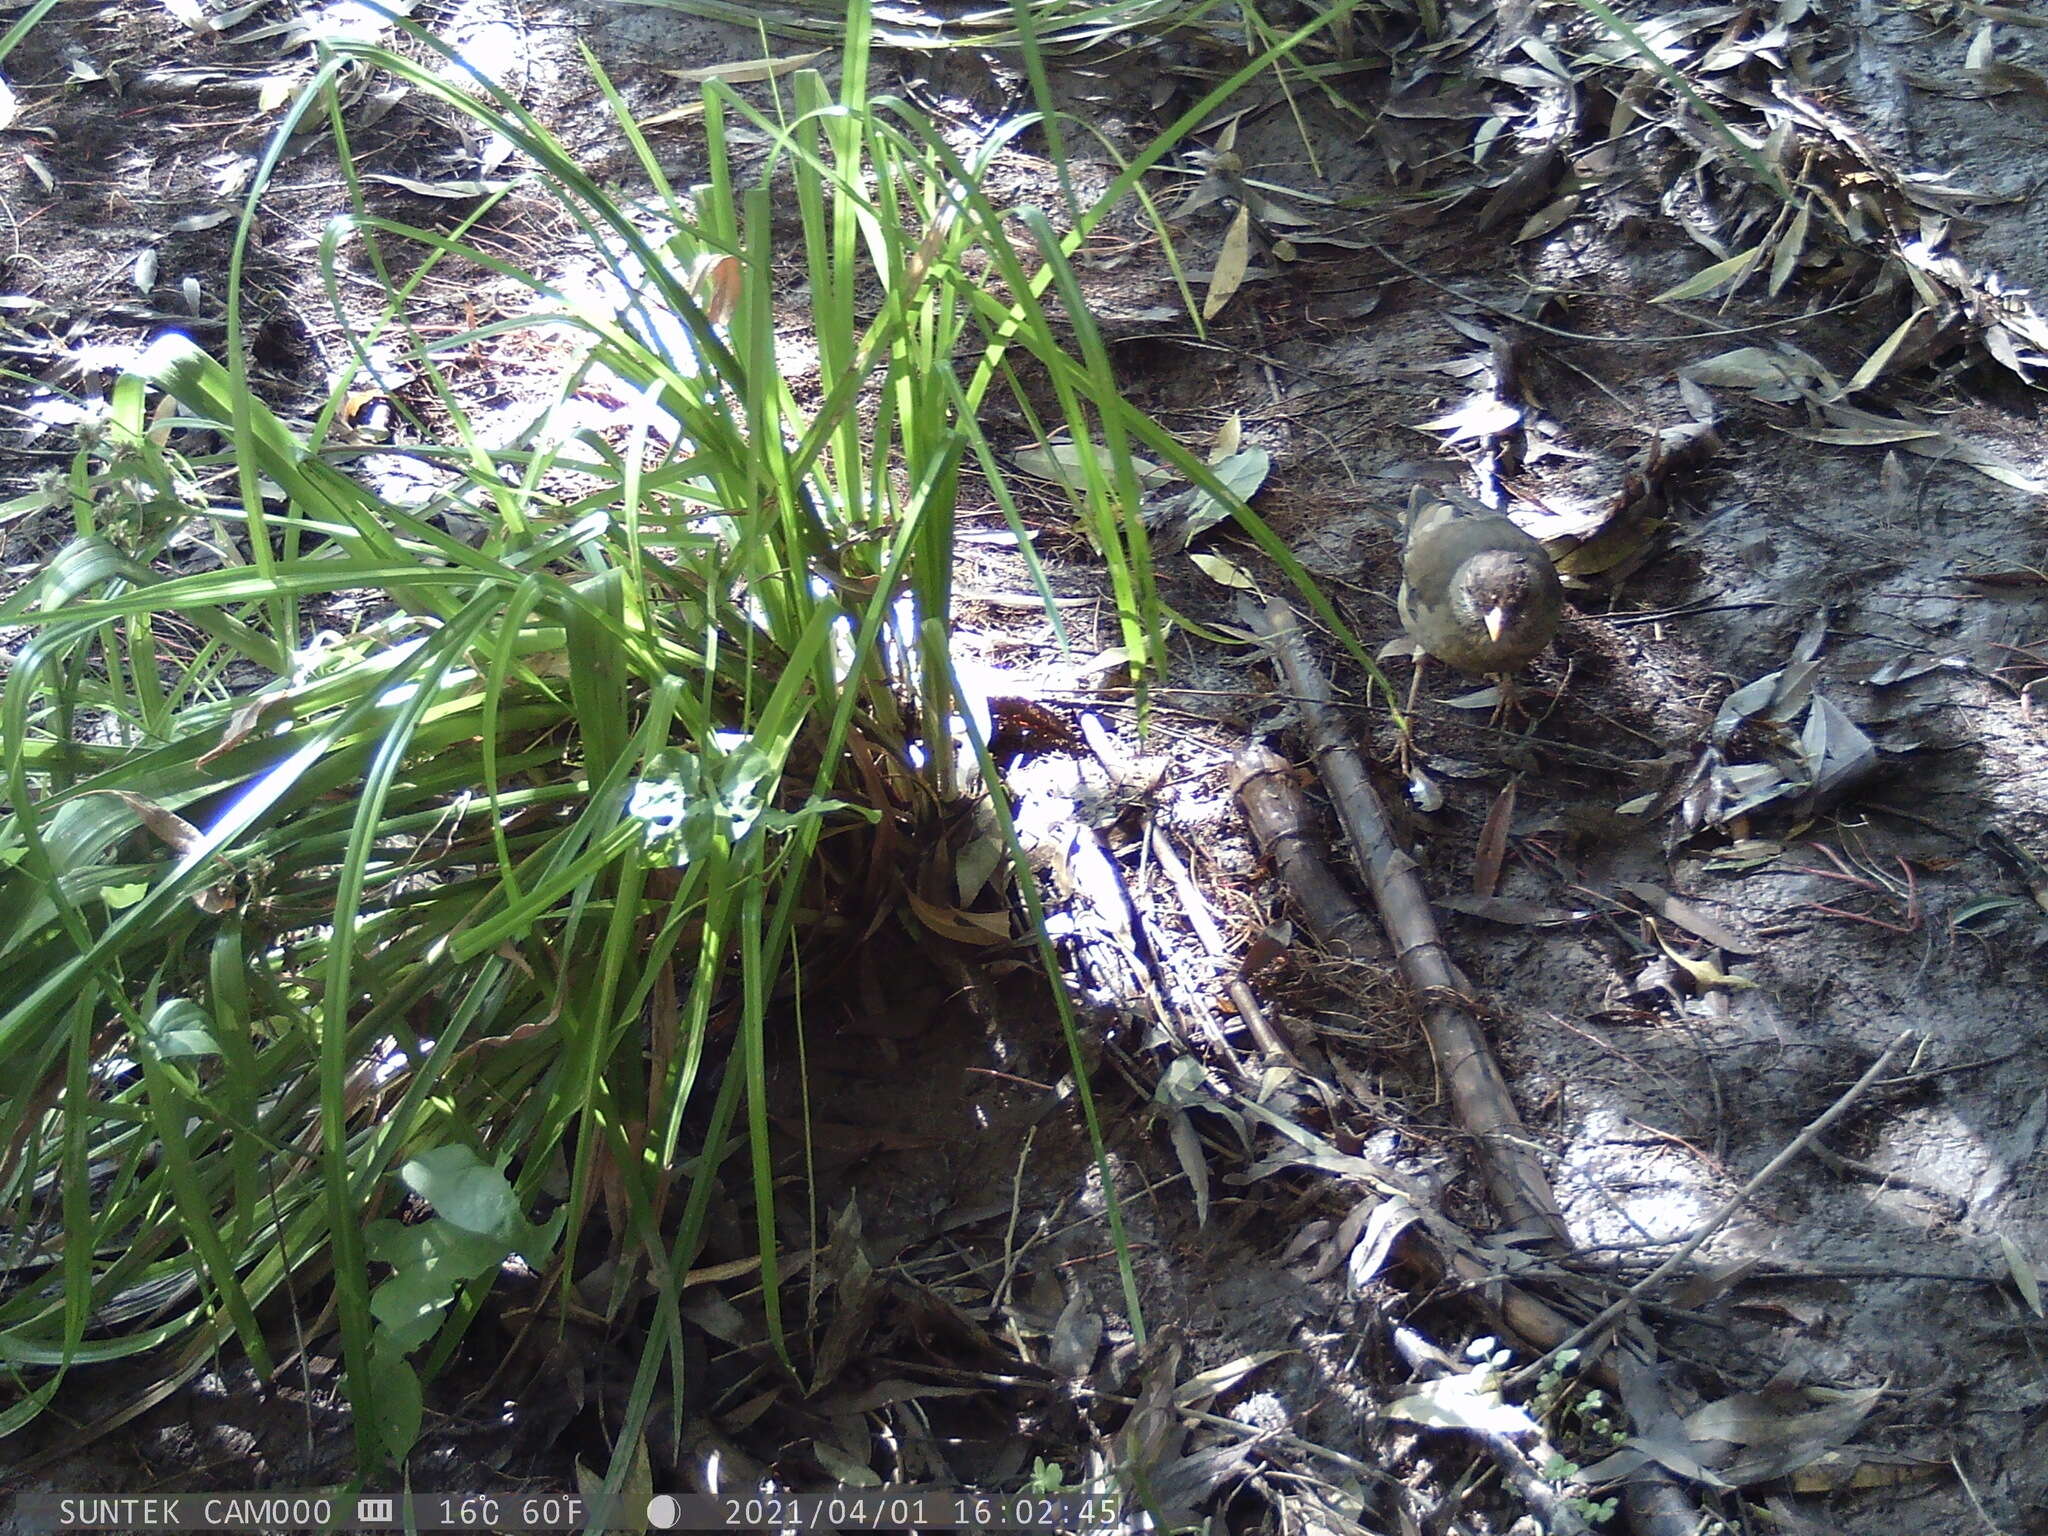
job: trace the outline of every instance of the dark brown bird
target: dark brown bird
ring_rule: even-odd
[[[1549,644],[1559,624],[1564,594],[1556,570],[1540,543],[1502,515],[1462,513],[1440,500],[1410,511],[1398,604],[1403,627],[1423,652],[1461,671],[1479,675],[1509,674],[1524,667]]]

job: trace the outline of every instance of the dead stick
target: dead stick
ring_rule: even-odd
[[[1190,871],[1165,831],[1156,820],[1149,824],[1149,842],[1154,858],[1180,894],[1183,913],[1209,958],[1226,966],[1230,951]],[[1303,1066],[1268,1018],[1255,995],[1241,978],[1233,977],[1225,981],[1225,991],[1242,1022],[1268,1060],[1283,1062],[1299,1071]]]
[[[1322,859],[1311,833],[1311,818],[1288,761],[1261,742],[1248,742],[1234,753],[1229,780],[1241,803],[1256,844],[1293,897],[1307,927],[1325,953],[1342,961],[1384,960],[1387,950],[1368,917]]]
[[[1302,710],[1304,734],[1378,906],[1404,978],[1424,1000],[1422,1025],[1461,1125],[1474,1138],[1482,1177],[1510,1227],[1539,1226],[1563,1248],[1571,1241],[1547,1177],[1495,1061],[1460,977],[1444,949],[1414,862],[1399,846],[1365,768],[1334,717],[1329,686],[1308,654],[1292,607],[1277,599],[1268,605],[1262,619],[1274,656]]]

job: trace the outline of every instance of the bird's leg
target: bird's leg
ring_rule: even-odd
[[[1397,743],[1398,765],[1404,779],[1412,777],[1413,763],[1413,726],[1418,707],[1427,654],[1419,649],[1414,654],[1410,688]]]
[[[1410,688],[1406,704],[1405,715],[1411,719],[1417,712],[1422,682],[1428,655],[1418,649],[1413,658],[1413,665]]]
[[[1511,673],[1495,674],[1493,680],[1500,696],[1489,723],[1496,728],[1506,728],[1511,721],[1527,721],[1529,717],[1522,706],[1519,687]]]

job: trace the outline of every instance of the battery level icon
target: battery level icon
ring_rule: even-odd
[[[395,1499],[387,1497],[362,1497],[357,1500],[356,1516],[358,1525],[397,1525]]]

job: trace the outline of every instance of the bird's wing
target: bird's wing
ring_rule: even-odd
[[[1407,542],[1411,548],[1416,540],[1435,528],[1454,519],[1458,514],[1452,505],[1440,499],[1427,498],[1418,487],[1410,501],[1405,524]]]

